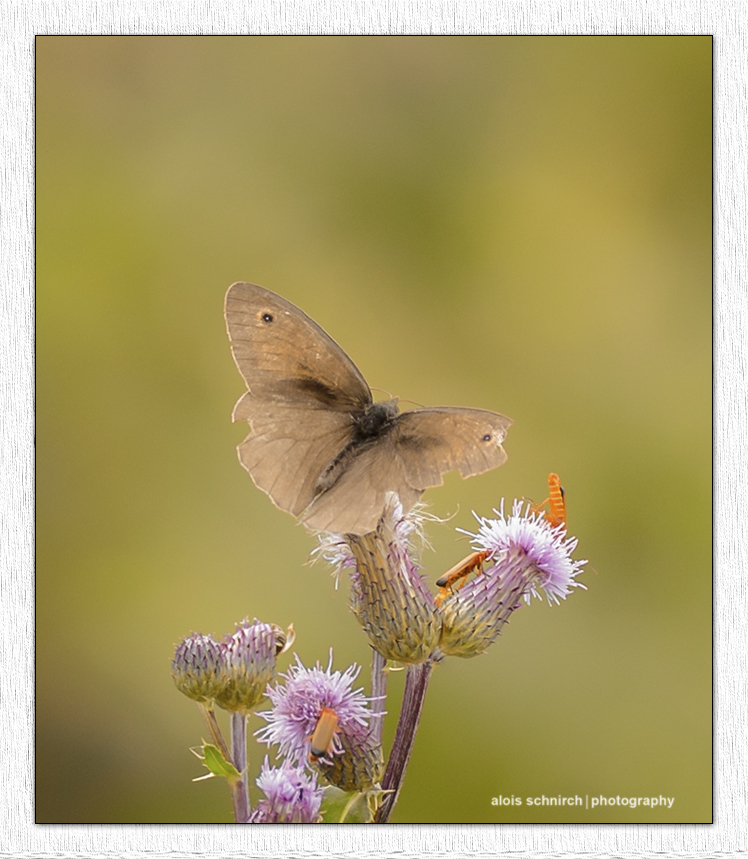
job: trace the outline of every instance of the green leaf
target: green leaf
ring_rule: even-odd
[[[200,750],[190,749],[202,762],[209,771],[208,775],[202,776],[192,780],[195,781],[206,779],[216,776],[226,778],[231,786],[235,785],[241,778],[240,774],[230,761],[226,760],[218,747],[212,744],[204,742]]]
[[[384,791],[378,790],[363,792],[345,792],[334,786],[329,786],[325,788],[320,812],[324,823],[370,823],[381,801],[381,797]]]

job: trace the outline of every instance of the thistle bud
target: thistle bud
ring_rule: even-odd
[[[366,535],[323,535],[319,553],[338,564],[338,569],[351,569],[351,609],[371,641],[372,645],[384,658],[406,663],[421,663],[430,656],[438,643],[440,624],[436,617],[435,601],[418,569],[415,557],[414,538],[420,536],[423,517],[419,504],[405,516],[396,497],[392,496],[376,531]]]
[[[226,638],[224,643],[228,678],[228,682],[220,695],[216,696],[216,701],[221,708],[246,715],[256,707],[265,695],[266,687],[275,674],[277,652],[279,643],[276,638],[277,626],[256,621],[250,625],[246,618],[242,623],[238,624],[234,634]]]
[[[374,738],[370,729],[353,722],[345,730],[341,730],[325,756],[314,758],[310,755],[311,766],[329,783],[346,792],[356,791],[361,792],[369,791],[380,783],[384,769],[384,761],[381,747]]]
[[[216,642],[211,635],[194,634],[184,639],[176,648],[171,670],[172,676],[179,691],[198,702],[212,701],[222,694],[229,682],[225,644]]]

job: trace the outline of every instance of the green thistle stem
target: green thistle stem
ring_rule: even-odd
[[[216,718],[215,712],[211,706],[204,702],[197,702],[199,708],[207,727],[214,745],[218,747],[225,760],[231,760],[227,745],[221,731]]]
[[[226,761],[230,761],[242,775],[242,781],[230,786],[235,818],[236,822],[245,822],[249,814],[250,808],[249,802],[246,751],[246,718],[236,713],[232,714],[231,730],[232,734],[232,750],[235,746],[234,716],[239,718],[245,724],[238,729],[244,733],[244,747],[245,751],[242,756],[243,764],[238,763],[236,759],[236,753],[230,753],[217,721],[214,709],[204,702],[197,702],[201,713],[211,736],[213,744],[217,746]]]

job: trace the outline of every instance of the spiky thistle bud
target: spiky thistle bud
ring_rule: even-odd
[[[225,648],[228,681],[224,689],[216,698],[218,705],[226,710],[246,715],[254,709],[264,697],[267,686],[275,674],[277,652],[282,649],[277,638],[278,627],[272,624],[261,623],[256,619],[252,624],[246,619],[236,626],[235,634],[226,637],[224,644]]]
[[[179,691],[198,702],[210,702],[223,693],[229,682],[225,644],[214,640],[212,636],[195,633],[186,638],[176,647],[171,670],[172,676]]]
[[[430,656],[438,643],[440,628],[434,598],[418,569],[414,542],[416,538],[422,538],[421,528],[424,517],[420,504],[404,515],[396,496],[391,495],[376,531],[366,535],[322,535],[318,553],[335,564],[340,569],[351,570],[351,609],[371,641],[373,647],[385,658],[405,663],[421,663]]]

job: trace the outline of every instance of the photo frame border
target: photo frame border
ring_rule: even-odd
[[[1,9],[3,113],[1,123],[5,170],[0,199],[2,302],[0,352],[2,412],[0,449],[3,453],[0,550],[1,617],[2,783],[0,856],[64,859],[107,856],[189,859],[218,856],[285,856],[412,857],[448,855],[476,859],[502,854],[550,859],[563,856],[634,857],[745,855],[744,812],[748,798],[746,755],[748,667],[745,644],[748,634],[746,468],[748,445],[746,354],[748,315],[743,281],[746,258],[746,190],[748,186],[748,123],[745,80],[748,66],[748,8],[728,1],[677,3],[667,0],[634,0],[623,7],[611,0],[572,0],[547,2],[432,0],[347,0],[345,7],[334,0],[253,0],[251,5],[233,0],[129,0],[121,4],[104,0],[35,0],[30,4],[10,0]],[[384,827],[243,827],[208,825],[55,825],[34,823],[34,655],[29,646],[34,634],[34,46],[35,36],[76,34],[415,35],[711,35],[714,40],[714,586],[714,824],[397,824]]]

